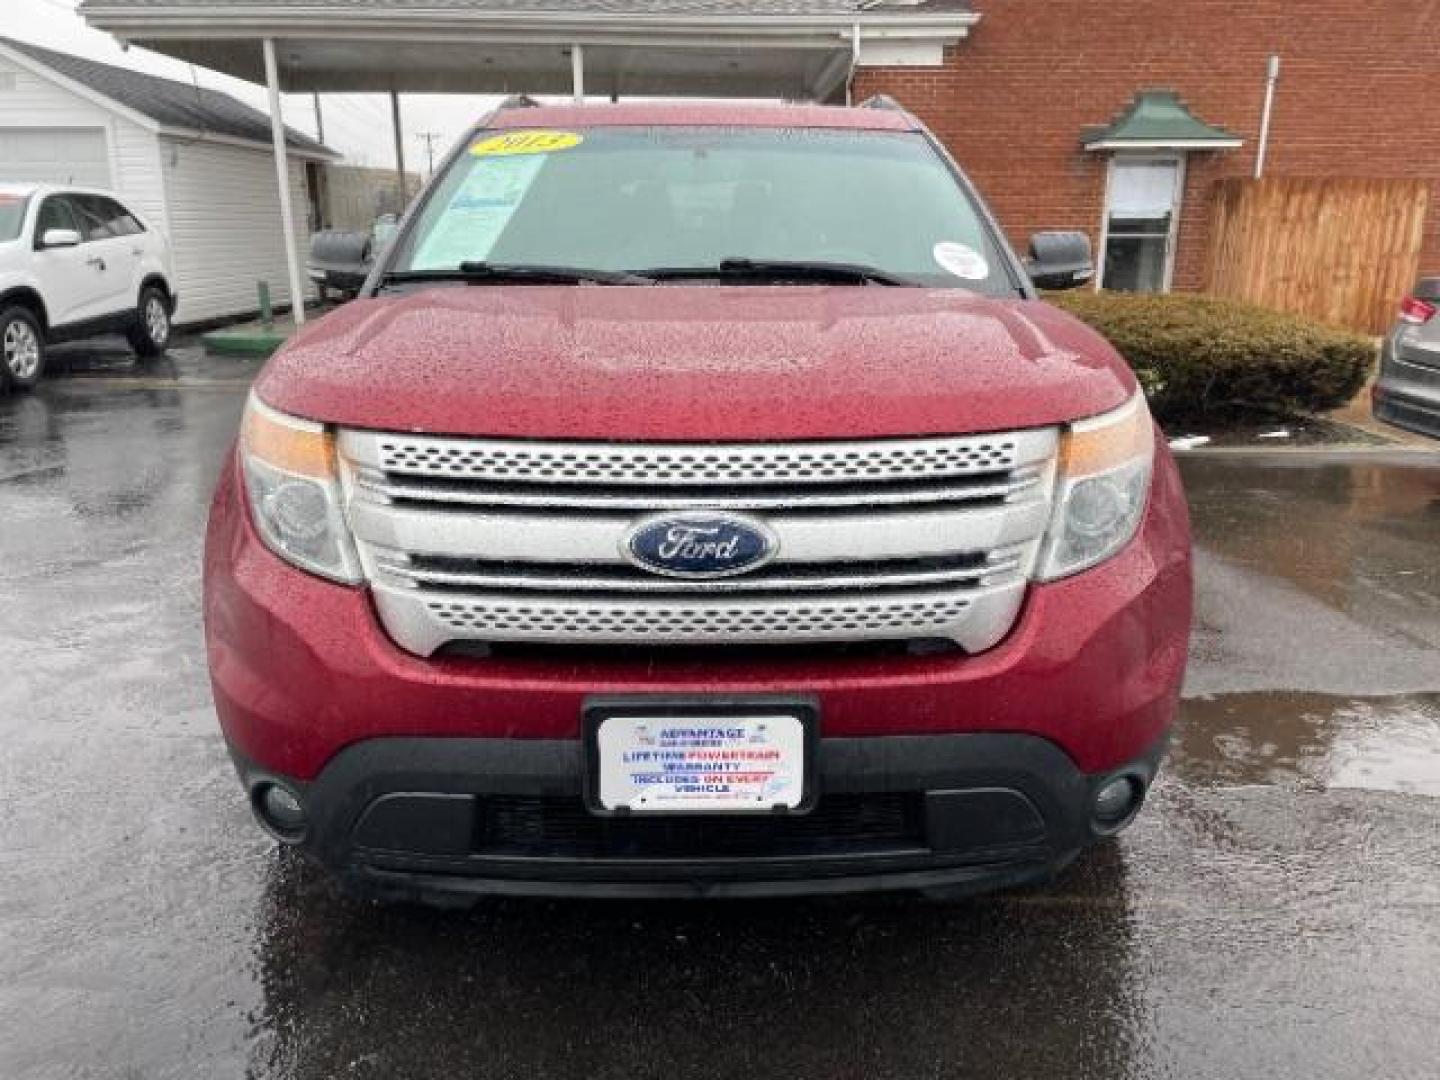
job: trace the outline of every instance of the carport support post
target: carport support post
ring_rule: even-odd
[[[390,94],[398,187],[398,205],[396,211],[397,217],[403,216],[404,212],[408,205],[408,195],[401,110],[398,92],[392,90]]]
[[[276,167],[293,318],[297,327],[305,323],[305,296],[303,279],[301,274],[289,179],[288,149],[281,107],[279,74],[273,38],[266,38],[263,42],[264,63],[268,89],[273,149]]]
[[[571,49],[573,90],[573,100],[576,105],[584,105],[585,87],[584,54],[583,48],[579,43],[572,45]]]

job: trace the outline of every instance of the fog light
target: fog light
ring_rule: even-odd
[[[257,787],[254,796],[254,806],[262,824],[280,840],[295,843],[303,836],[306,824],[306,813],[300,797],[290,789],[278,783],[266,782]]]
[[[1113,828],[1126,822],[1137,810],[1143,794],[1142,786],[1133,777],[1123,776],[1110,781],[1101,788],[1094,798],[1093,811],[1096,822],[1104,828]]]

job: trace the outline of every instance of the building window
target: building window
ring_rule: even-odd
[[[1131,292],[1169,292],[1171,285],[1184,179],[1184,160],[1182,156],[1138,157],[1119,155],[1111,159],[1104,225],[1104,240],[1100,287],[1113,290]]]

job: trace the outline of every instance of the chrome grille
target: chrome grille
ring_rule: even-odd
[[[792,509],[797,505],[794,488],[738,484],[730,491],[717,491],[714,486],[648,488],[638,485],[610,485],[582,486],[550,484],[470,482],[367,472],[356,475],[356,483],[388,502],[445,503],[476,506],[553,508],[559,506],[583,510],[630,510],[651,512],[703,508],[742,511]],[[1005,501],[1019,495],[1042,481],[1040,468],[1010,471],[1003,479],[978,478],[944,483],[847,483],[806,488],[802,505],[811,509],[883,505],[901,506],[951,502]]]
[[[835,640],[898,631],[913,636],[928,631],[937,636],[964,616],[969,602],[962,597],[935,599],[910,596],[857,603],[844,600],[803,600],[636,604],[623,601],[587,602],[583,605],[536,601],[527,597],[502,595],[493,599],[428,599],[427,610],[460,633],[499,636],[507,640],[570,640],[582,642],[617,638],[638,641],[708,641],[739,636],[748,641]]]
[[[1017,463],[1018,437],[881,440],[872,443],[702,446],[688,445],[618,445],[575,443],[536,443],[381,436],[375,440],[372,460],[384,471],[404,475],[495,481],[634,484],[760,484],[871,480],[911,480],[1009,470]]]
[[[659,577],[633,567],[575,567],[568,572],[530,564],[410,556],[377,548],[374,553],[375,565],[382,575],[415,587],[477,591],[531,590],[558,594],[604,592],[685,594],[689,590],[674,578]],[[710,595],[730,593],[800,593],[850,591],[859,592],[941,585],[983,585],[1011,575],[1021,567],[1021,553],[1012,550],[978,560],[969,556],[947,560],[905,560],[901,562],[774,565],[742,577],[717,579],[707,583],[705,592]]]
[[[1016,617],[1048,518],[1057,439],[1051,429],[979,437],[767,445],[626,445],[451,439],[346,431],[339,440],[348,511],[381,618],[398,644],[423,656],[459,642],[611,644],[772,644],[949,638],[973,653],[1002,639]],[[638,518],[670,510],[742,510],[759,514],[781,541],[775,561],[751,574],[709,582],[656,577],[622,556],[622,539]]]

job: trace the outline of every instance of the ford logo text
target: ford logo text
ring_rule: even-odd
[[[663,515],[643,520],[628,532],[623,545],[623,554],[634,564],[653,573],[674,577],[695,579],[718,578],[741,574],[757,569],[771,560],[778,551],[778,542],[773,533],[760,522],[739,515],[695,512]]]

